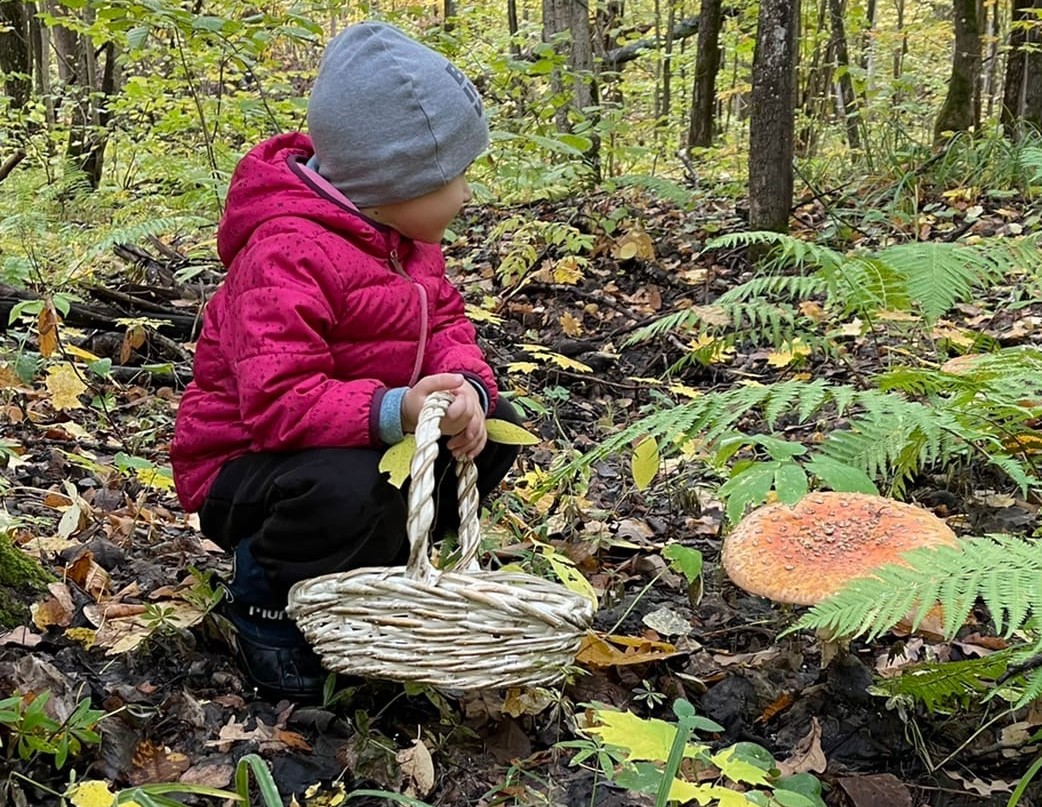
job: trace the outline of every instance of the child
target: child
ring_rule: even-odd
[[[233,628],[236,656],[249,682],[267,695],[306,700],[320,696],[325,676],[317,658],[285,611],[287,589],[299,580],[344,569],[402,564],[407,556],[406,499],[377,468],[384,450],[413,430],[426,395],[444,389],[456,396],[441,422],[443,449],[439,458],[435,538],[459,524],[452,456],[475,459],[482,497],[499,484],[516,457],[516,448],[486,442],[485,415],[517,421],[511,406],[498,397],[495,379],[478,346],[461,297],[447,279],[439,243],[449,222],[471,195],[463,172],[488,145],[488,129],[478,94],[464,75],[442,56],[384,24],[364,23],[347,28],[328,45],[308,103],[308,135],[287,133],[257,145],[235,169],[218,235],[218,252],[228,270],[226,280],[208,304],[195,356],[195,376],[181,400],[171,454],[177,492],[187,512],[199,511],[202,532],[235,554],[221,614]]]

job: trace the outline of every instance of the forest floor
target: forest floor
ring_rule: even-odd
[[[677,465],[643,493],[634,486],[627,456],[595,462],[588,481],[557,491],[543,504],[549,542],[575,562],[600,595],[596,629],[643,642],[644,663],[591,664],[559,697],[498,691],[457,699],[375,682],[347,689],[322,706],[299,707],[254,697],[202,619],[209,589],[199,578],[228,570],[228,560],[180,509],[163,472],[179,391],[190,371],[190,323],[220,277],[212,263],[187,261],[177,243],[122,247],[107,274],[62,323],[57,351],[112,359],[119,380],[78,389],[66,375],[52,373],[46,386],[0,374],[0,423],[7,451],[0,455],[0,514],[12,522],[17,542],[58,576],[25,627],[0,637],[0,693],[51,691],[54,713],[63,720],[83,696],[114,715],[100,722],[103,742],[70,761],[79,778],[104,778],[120,786],[176,780],[227,787],[239,756],[256,751],[270,762],[281,792],[301,805],[336,805],[356,786],[406,792],[437,806],[552,805],[601,807],[652,804],[654,800],[607,784],[554,744],[576,738],[573,713],[595,701],[670,720],[672,701],[683,696],[725,730],[704,739],[716,747],[747,740],[822,780],[832,807],[1000,807],[1038,751],[1025,740],[1042,726],[1042,711],[1027,710],[993,723],[998,704],[959,714],[930,715],[872,694],[873,679],[917,659],[967,657],[1000,645],[983,616],[951,642],[920,633],[855,644],[843,659],[824,666],[817,638],[804,633],[777,638],[797,614],[733,587],[717,565],[726,520],[709,481]],[[702,252],[708,234],[744,228],[730,203],[707,201],[696,215],[634,192],[528,208],[525,213],[598,233],[589,266],[573,271],[537,247],[529,283],[505,285],[495,272],[510,244],[489,240],[489,229],[511,212],[486,212],[463,221],[448,255],[469,302],[497,315],[477,321],[482,342],[507,389],[542,409],[528,420],[541,443],[526,449],[486,522],[488,534],[503,538],[505,555],[523,556],[526,473],[590,448],[661,396],[657,379],[687,352],[687,336],[667,335],[627,347],[625,337],[663,314],[710,301],[749,275],[743,252]],[[690,364],[671,380],[701,392],[801,373],[857,383],[887,366],[896,354],[937,361],[936,344],[883,344],[859,338],[841,363],[778,361],[770,350],[738,351],[709,366]],[[1029,535],[1038,527],[1038,506],[985,472],[918,478],[907,497],[936,512],[961,533],[1011,532]],[[947,327],[970,326],[1007,345],[1042,341],[1042,305],[1006,310],[1006,289],[994,286],[982,300],[958,308]],[[942,200],[928,238],[964,238],[1001,231],[1025,216],[1010,209],[974,211]],[[673,541],[703,552],[705,572],[700,599],[660,556]],[[69,780],[44,758],[22,763],[5,750],[0,765],[60,791]],[[53,805],[45,792],[9,778],[1,804]],[[174,314],[158,339],[114,322],[115,317],[162,318]],[[813,201],[796,210],[799,224],[814,230],[826,217]],[[1020,805],[1042,805],[1032,790]]]

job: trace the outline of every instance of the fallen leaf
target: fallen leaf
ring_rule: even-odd
[[[792,749],[792,753],[784,760],[778,762],[778,767],[783,777],[806,772],[821,773],[825,772],[828,763],[821,745],[821,727],[817,718],[812,716],[810,730]],[[882,804],[889,802],[878,802]]]
[[[685,636],[691,633],[692,627],[690,621],[666,606],[663,606],[643,616],[642,622],[662,636]]]
[[[135,748],[131,762],[131,768],[126,774],[127,780],[133,785],[174,781],[191,766],[187,756],[179,752],[172,751],[169,747],[157,745],[147,739],[140,741]]]
[[[41,630],[45,630],[50,626],[66,627],[70,625],[75,612],[75,608],[70,591],[64,583],[52,583],[48,585],[48,590],[51,596],[42,602],[31,605],[30,610],[34,625]]]
[[[892,774],[884,773],[875,775],[842,777],[838,779],[838,785],[845,792],[853,807],[909,807],[913,806],[912,796],[906,785]]]
[[[48,369],[48,377],[46,381],[46,386],[51,395],[51,403],[55,409],[63,411],[84,407],[78,396],[86,391],[87,387],[70,364],[62,364]]]
[[[983,797],[987,797],[997,793],[1007,793],[1012,791],[1016,783],[1002,780],[995,780],[989,783],[976,777],[970,778],[964,776],[953,770],[944,769],[944,773],[953,780],[959,783],[968,791]]]
[[[98,780],[85,780],[72,784],[65,795],[73,807],[112,807],[117,795],[110,790],[107,782]]]
[[[625,666],[662,660],[678,655],[675,646],[669,643],[652,641],[647,639],[614,635],[606,636],[590,633],[583,637],[576,659],[579,663],[595,667]]]
[[[61,318],[51,301],[47,300],[41,309],[37,320],[38,344],[40,355],[44,357],[50,357],[58,347],[58,328]]]
[[[563,332],[570,337],[580,337],[584,333],[584,329],[581,320],[576,317],[570,312],[566,312],[559,317],[559,323]]]
[[[15,645],[30,648],[37,646],[42,640],[42,636],[34,633],[26,626],[20,626],[0,635],[0,646]]]
[[[396,756],[403,778],[404,794],[411,797],[425,798],[433,789],[435,784],[435,774],[433,762],[430,752],[421,740],[417,738],[411,748],[401,749]]]

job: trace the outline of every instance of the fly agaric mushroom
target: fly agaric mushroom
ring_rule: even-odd
[[[794,506],[778,503],[760,507],[745,517],[723,542],[722,563],[730,579],[742,589],[778,602],[801,605],[813,605],[837,592],[848,581],[869,575],[873,569],[892,563],[900,563],[902,553],[918,548],[957,545],[957,537],[940,518],[921,508],[879,496],[855,493],[820,492],[806,495]]]

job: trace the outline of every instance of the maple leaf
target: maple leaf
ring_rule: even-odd
[[[87,390],[87,386],[82,381],[73,367],[67,363],[49,369],[46,386],[52,397],[51,402],[55,409],[63,411],[73,409],[82,408],[83,404],[78,397]]]
[[[565,312],[560,318],[559,321],[562,329],[565,334],[572,337],[580,337],[584,332],[581,321],[569,312]]]

